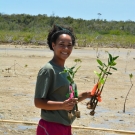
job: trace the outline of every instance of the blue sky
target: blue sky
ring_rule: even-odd
[[[105,19],[108,21],[114,20],[119,21],[126,21],[128,20],[135,21],[135,0],[64,0],[66,1],[62,0],[0,0],[0,13],[7,14],[22,14],[22,13],[26,14],[35,15],[42,14],[46,14],[49,16],[53,15],[54,13],[54,16],[65,17],[69,16],[76,19],[80,18],[83,19],[87,20],[96,19]],[[99,12],[102,15],[98,15]]]

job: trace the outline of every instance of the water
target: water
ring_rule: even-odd
[[[135,131],[135,121],[130,121],[132,120],[130,119],[133,118],[135,120],[135,108],[131,108],[127,110],[126,111],[124,114],[122,110],[118,112],[116,112],[116,111],[109,108],[106,108],[101,106],[97,106],[96,108],[96,112],[94,116],[90,116],[89,114],[91,110],[87,109],[86,110],[86,105],[82,104],[77,104],[79,105],[77,106],[82,108],[81,118],[80,119],[84,120],[88,120],[90,121],[89,125],[85,125],[87,126],[95,128],[101,128],[110,129],[123,130]],[[122,125],[124,125],[127,127],[124,129],[122,128]],[[113,98],[111,98],[111,100],[116,100]],[[86,99],[86,101],[89,101],[89,99]],[[120,127],[120,129],[117,129],[117,127]],[[131,125],[133,126],[128,126]]]
[[[36,125],[19,125],[14,129],[19,130],[25,130],[32,129],[36,129]]]

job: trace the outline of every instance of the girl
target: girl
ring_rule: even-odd
[[[69,83],[67,79],[67,74],[60,74],[64,69],[64,65],[66,60],[70,55],[72,51],[75,44],[75,39],[76,39],[71,28],[67,28],[61,27],[57,25],[54,25],[52,29],[50,31],[48,35],[47,41],[50,49],[54,52],[54,55],[52,59],[43,67],[40,70],[37,77],[37,81],[35,91],[35,97],[34,102],[36,107],[41,109],[41,118],[38,125],[37,130],[37,135],[71,135],[71,125],[73,121],[74,121],[76,117],[74,113],[75,105],[76,103],[81,101],[87,98],[91,98],[91,96],[90,92],[84,92],[80,94],[79,94],[78,98],[73,98],[67,99],[66,94],[69,93]],[[68,116],[68,112],[71,111],[72,109],[73,115],[70,119]]]

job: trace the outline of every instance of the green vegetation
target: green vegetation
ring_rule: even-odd
[[[99,73],[96,71],[93,72],[98,76],[98,80],[96,84],[92,90],[91,93],[91,95],[99,95],[97,96],[93,96],[87,104],[87,108],[92,109],[92,112],[91,110],[90,115],[94,115],[95,113],[95,109],[99,100],[99,102],[101,101],[101,97],[100,96],[102,92],[106,81],[108,77],[108,75],[112,75],[111,71],[110,73],[111,69],[116,70],[118,69],[114,67],[116,66],[114,65],[118,64],[115,62],[116,60],[119,56],[117,56],[113,57],[109,52],[107,52],[109,57],[108,58],[108,62],[107,64],[103,63],[100,59],[97,59],[97,61],[99,65],[98,67],[100,71],[100,73]]]
[[[81,47],[82,46],[89,46],[93,47],[97,46],[100,47],[104,46],[109,47],[132,47],[135,43],[135,22],[129,20],[127,21],[109,21],[97,19],[90,20],[76,19],[69,17],[62,18],[54,15],[48,16],[46,14],[34,16],[26,14],[15,14],[9,15],[0,13],[0,44],[6,43],[19,44],[25,44],[46,45],[46,39],[48,31],[52,26],[55,22],[55,24],[66,25],[70,26],[69,25],[73,28],[77,38],[77,45]]]
[[[72,86],[74,85],[74,80],[75,74],[76,74],[78,70],[81,66],[80,66],[76,68],[77,64],[83,61],[80,60],[82,59],[75,59],[74,61],[76,64],[70,68],[66,67],[61,73],[60,71],[60,74],[65,73],[67,73],[67,79],[70,83],[69,88],[69,93],[67,93],[66,97],[70,99],[71,98],[78,98],[78,92],[76,88]],[[80,118],[80,111],[78,110],[78,106],[76,103],[75,108],[76,111],[75,112],[76,117],[79,118]],[[70,119],[73,115],[71,111],[69,111],[68,114],[68,115]]]

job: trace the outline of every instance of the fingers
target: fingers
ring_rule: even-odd
[[[91,92],[88,92],[87,97],[88,98],[95,97],[96,95],[96,97],[102,94],[98,93],[91,94]]]
[[[65,100],[64,102],[64,106],[65,110],[69,110],[68,111],[73,109],[74,106],[76,106],[74,105],[78,103],[78,98],[73,98],[71,99]]]
[[[75,104],[79,103],[78,102],[78,98],[70,98],[72,99],[68,99],[68,103]]]

